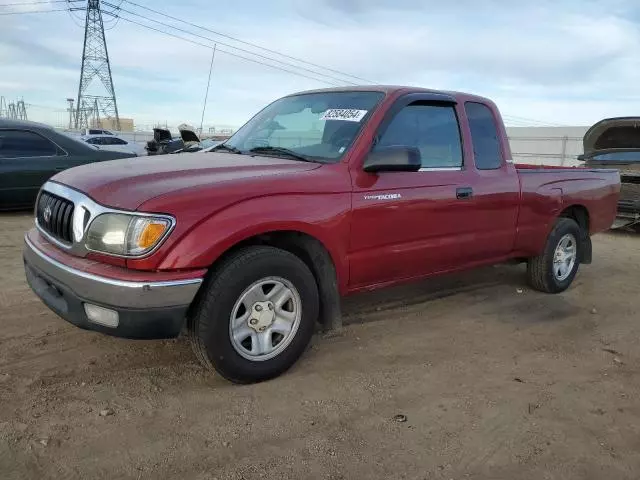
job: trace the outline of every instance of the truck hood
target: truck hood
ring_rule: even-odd
[[[201,187],[211,187],[241,182],[245,184],[251,181],[261,181],[277,176],[290,175],[319,168],[320,164],[271,157],[243,155],[219,152],[213,153],[206,152],[175,155],[140,157],[89,164],[63,171],[51,179],[56,182],[61,183],[85,193],[103,205],[128,210],[135,210],[142,204],[156,197],[187,189],[195,190]]]
[[[620,117],[616,118],[610,118],[602,120],[593,125],[586,133],[583,139],[584,155],[588,158],[603,151],[615,149],[640,149],[640,117]]]

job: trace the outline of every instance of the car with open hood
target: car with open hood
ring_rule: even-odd
[[[583,139],[584,154],[578,157],[590,168],[603,169],[616,169],[620,171],[621,188],[617,211],[617,224],[640,228],[640,117],[618,117],[605,119],[596,123],[588,130]]]
[[[149,155],[154,155],[174,153],[182,150],[200,142],[200,139],[194,129],[183,124],[179,126],[179,137],[173,137],[169,128],[157,127],[153,129],[154,135],[154,139],[147,142],[146,149]]]
[[[223,141],[210,138],[201,141],[197,143],[193,143],[189,146],[182,148],[173,152],[174,154],[181,153],[207,152],[211,151],[217,146],[224,142]]]

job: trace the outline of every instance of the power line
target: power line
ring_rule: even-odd
[[[68,112],[68,110],[58,108],[50,106],[36,104],[30,103],[26,103],[24,104],[30,108],[34,108],[47,110],[55,112]]]
[[[48,1],[39,1],[31,2],[11,3],[1,4],[0,7],[21,6],[28,6],[44,4],[63,3],[82,1],[83,0],[52,0]]]
[[[84,28],[84,26],[82,23],[78,23],[79,20],[81,22],[85,20],[82,18],[78,17],[72,12],[77,11],[76,7],[72,8],[72,1],[74,0],[65,0],[67,4],[67,10],[70,17],[73,23],[80,28]]]
[[[515,126],[538,127],[551,127],[558,126],[539,121],[531,120],[520,120],[515,118],[511,118],[511,117],[507,115],[503,115],[503,118],[506,124],[510,124]]]
[[[334,86],[340,86],[340,85],[324,80],[313,77],[291,70],[240,55],[218,48],[217,51],[238,58],[275,69],[323,83]],[[174,34],[130,19],[126,17],[120,16],[121,20],[155,31],[159,33],[173,37],[187,42],[207,48],[212,49],[213,45],[209,45]],[[104,13],[108,15],[115,16],[114,14],[105,11]]]
[[[116,16],[112,16],[110,20],[113,20],[113,22],[109,24],[105,21],[104,24],[109,26],[107,27],[109,28],[105,28],[105,31],[110,30],[114,28],[118,25],[120,19],[119,15],[114,15]],[[124,0],[120,0],[119,4],[116,6],[112,7],[113,12],[114,11],[119,11]]]
[[[0,12],[0,15],[21,15],[28,14],[41,13],[45,13],[60,12],[67,11],[66,7],[65,9],[58,9],[44,10],[24,11],[4,12]]]
[[[218,48],[217,51],[225,54],[251,62],[262,65],[288,73],[310,79],[330,85],[335,86],[340,86],[340,85],[323,80],[274,65],[273,65],[240,55]],[[212,46],[189,39],[175,34],[158,29],[148,25],[137,22],[126,17],[121,17],[121,19],[127,22],[132,23],[157,32],[183,40],[196,45],[211,49],[213,48]],[[105,12],[103,12],[109,14],[111,13]]]
[[[305,71],[309,73],[327,78],[334,81],[355,85],[355,83],[338,78],[334,76],[296,65],[271,57],[257,53],[222,42],[220,42],[212,38],[189,31],[176,26],[153,19],[125,9],[119,8],[120,11],[169,28],[218,44],[265,60],[278,63],[285,66]],[[103,1],[102,4],[114,8],[118,8],[117,6]]]
[[[116,14],[108,19],[103,21],[105,27],[109,27],[104,29],[105,31],[115,29],[120,21],[120,16]],[[118,11],[120,11],[120,7],[121,7],[124,0],[120,0],[120,4],[119,2],[118,5],[113,5],[111,9],[111,13]],[[107,4],[103,2],[103,6]],[[105,9],[106,12],[110,11]]]
[[[530,118],[504,114],[503,117],[512,121],[516,122],[533,124],[537,124],[540,126],[567,126],[562,124],[547,122]]]
[[[158,15],[180,22],[184,23],[196,28],[207,31],[214,34],[234,41],[239,43],[266,51],[289,59],[325,70],[371,84],[378,83],[357,76],[321,65],[307,61],[303,59],[285,54],[278,51],[269,49],[253,43],[245,41],[229,35],[218,32],[209,28],[198,25],[193,23],[164,13],[128,0],[123,1],[135,6],[152,12]]]

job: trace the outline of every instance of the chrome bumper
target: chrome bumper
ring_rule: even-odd
[[[139,282],[123,281],[99,276],[71,268],[47,256],[36,248],[29,239],[25,236],[24,258],[27,263],[48,277],[65,286],[83,300],[95,302],[104,305],[110,305],[128,309],[150,309],[189,305],[193,300],[203,280],[199,278],[175,281],[150,282]]]

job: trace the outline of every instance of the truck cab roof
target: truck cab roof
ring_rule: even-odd
[[[444,90],[431,89],[411,86],[391,85],[355,85],[357,86],[336,87],[308,90],[294,93],[289,96],[327,92],[345,92],[372,91],[381,92],[387,95],[399,95],[415,93],[430,93],[450,97],[453,102],[474,101],[493,105],[493,101],[485,97],[480,96],[463,92]]]

